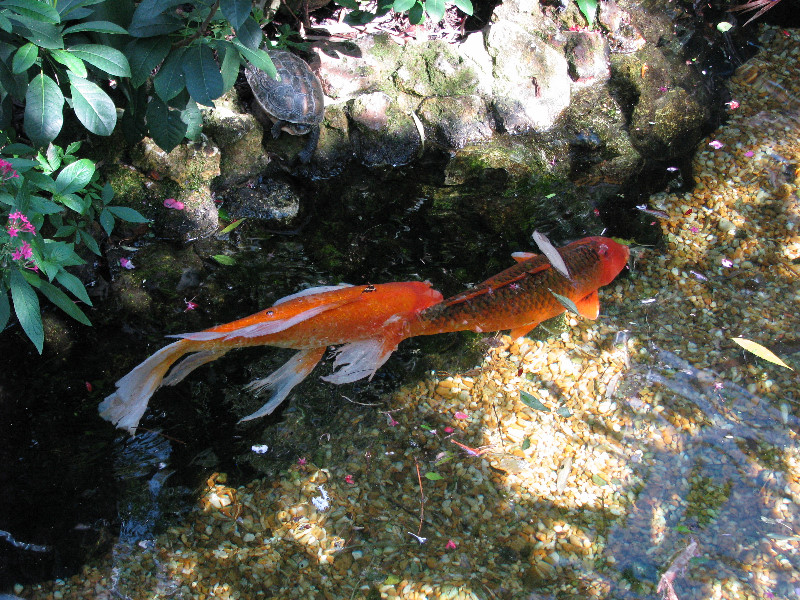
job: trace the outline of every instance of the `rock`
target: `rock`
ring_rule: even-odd
[[[482,98],[476,95],[445,98],[428,98],[422,102],[418,110],[419,116],[423,124],[427,139],[434,141],[447,148],[460,149],[469,144],[488,139],[494,134],[491,126],[494,122]]]
[[[243,187],[238,189],[235,197],[228,206],[228,212],[233,219],[248,218],[276,221],[283,225],[288,225],[298,215],[300,208],[300,198],[294,189],[286,182],[266,179],[252,187]]]
[[[213,178],[220,174],[220,150],[205,135],[201,135],[198,141],[185,143],[178,146],[169,153],[165,152],[155,144],[151,138],[144,138],[132,152],[133,165],[146,173],[154,172],[161,177],[166,177],[173,180],[182,188],[190,190],[196,190],[207,188]]]
[[[386,94],[382,92],[362,95],[348,103],[349,114],[354,126],[351,132],[351,139],[357,159],[365,166],[398,166],[410,163],[417,155],[421,148],[421,136],[412,118],[405,112]]]
[[[610,78],[609,47],[606,41],[599,32],[570,32],[565,47],[565,53],[568,63],[569,74],[573,81],[580,85],[589,85],[606,81]]]

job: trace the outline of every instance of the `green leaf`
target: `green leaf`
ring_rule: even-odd
[[[185,0],[144,0],[137,5],[128,29],[129,34],[134,37],[144,38],[163,35],[179,30],[183,25],[183,21],[174,13],[173,7],[182,4]]]
[[[71,225],[67,226],[66,225],[62,225],[58,227],[52,237],[67,237],[73,235],[77,231],[77,227]]]
[[[214,255],[210,257],[220,264],[229,266],[235,264],[235,259],[229,256],[225,255]]]
[[[586,19],[589,26],[592,26],[594,22],[596,16],[598,4],[598,0],[575,0],[581,12]]]
[[[44,336],[39,301],[34,290],[17,269],[12,269],[10,275],[10,287],[15,313],[23,330],[37,349],[40,355],[42,353]]]
[[[460,10],[469,16],[473,15],[473,6],[471,0],[452,0],[452,3]]]
[[[89,203],[75,194],[53,194],[53,200],[61,204],[82,215],[86,213],[89,207]]]
[[[20,15],[14,15],[6,13],[12,22],[16,22],[18,26],[14,28],[15,33],[19,33],[23,37],[33,43],[42,48],[51,49],[63,48],[64,44],[60,29],[58,26]]]
[[[109,183],[105,183],[102,189],[101,194],[101,198],[105,206],[112,200],[114,196],[114,192],[113,188]]]
[[[63,113],[64,97],[56,83],[48,75],[38,74],[30,83],[25,98],[26,102],[24,114],[24,130],[28,137],[36,146],[43,147],[50,143],[59,133],[63,124]]]
[[[25,273],[23,274],[28,282],[39,290],[44,296],[68,315],[83,324],[91,326],[89,319],[65,293],[50,283],[42,279],[31,273]]]
[[[81,239],[90,251],[99,256],[101,256],[100,249],[96,241],[90,234],[83,230],[79,230],[79,234]]]
[[[437,481],[443,479],[443,476],[437,473],[433,472],[428,472],[424,474],[426,478],[432,481]]]
[[[528,449],[529,447],[530,449],[531,443],[529,437],[525,437],[527,438],[524,438],[522,444],[521,443],[521,448],[523,451]]]
[[[84,189],[91,180],[95,170],[95,165],[90,159],[81,159],[67,166],[60,171],[56,179],[56,193],[64,195],[73,193]]]
[[[7,325],[10,318],[10,305],[7,293],[5,289],[0,289],[0,333],[4,330]]]
[[[130,67],[127,59],[123,53],[116,49],[110,47],[97,44],[81,44],[70,47],[69,51],[79,58],[91,64],[101,70],[110,75],[122,77],[131,77]]]
[[[248,18],[240,27],[236,29],[236,38],[245,46],[252,51],[256,51],[260,48],[264,38],[264,34],[259,25],[253,18]]]
[[[0,29],[8,33],[11,33],[13,29],[13,26],[10,20],[2,13],[0,13]]]
[[[223,14],[235,30],[239,28],[243,22],[247,19],[250,14],[252,4],[252,0],[220,0],[220,8]]]
[[[108,206],[107,209],[109,211],[115,216],[127,222],[136,223],[147,223],[151,221],[134,209],[128,207],[118,206]]]
[[[399,12],[404,12],[408,11],[412,7],[413,7],[417,0],[394,0],[392,7],[394,11]]]
[[[70,292],[77,298],[88,305],[93,306],[84,285],[79,278],[62,269],[58,273],[55,278],[57,282]]]
[[[64,65],[75,74],[82,77],[86,77],[88,73],[85,65],[83,61],[68,51],[62,50],[52,50],[50,53],[51,57],[58,62]]]
[[[116,126],[117,118],[116,107],[110,97],[96,84],[81,77],[68,73],[74,113],[87,130],[97,135],[110,136]]]
[[[787,364],[771,351],[765,347],[755,342],[744,338],[734,337],[732,340],[746,350],[764,360],[791,370],[795,370]]]
[[[198,43],[186,49],[184,55],[183,70],[187,88],[191,97],[199,104],[213,107],[213,100],[221,96],[224,91],[224,85],[219,66],[214,58],[213,51],[209,45],[202,43]]]
[[[398,576],[391,574],[386,577],[382,585],[386,585],[390,586],[400,583],[401,579]]]
[[[577,315],[580,315],[579,311],[575,303],[570,299],[565,296],[559,294],[550,289],[551,293],[566,310]]]
[[[180,117],[179,111],[171,110],[159,97],[153,97],[147,106],[146,112],[147,122],[150,134],[156,144],[166,152],[169,152],[177,146],[184,138],[187,130],[187,126]]]
[[[235,38],[233,41],[242,56],[254,66],[262,70],[270,77],[274,79],[277,75],[277,71],[269,56],[266,51],[262,50],[254,51],[245,46]]]
[[[48,199],[37,196],[31,196],[30,203],[31,208],[36,212],[43,215],[60,213],[64,209],[57,204]]]
[[[104,2],[107,0],[58,0],[56,7],[63,21],[81,19],[91,15],[92,11],[84,7]]]
[[[549,412],[549,408],[544,405],[535,397],[531,394],[523,390],[520,390],[520,399],[524,404],[533,409],[545,412]]]
[[[596,473],[594,473],[591,478],[593,482],[594,483],[599,486],[603,486],[608,485],[608,483],[606,479],[600,475]]]
[[[105,230],[106,234],[110,236],[113,230],[114,225],[115,221],[113,214],[105,207],[101,212],[98,219],[100,224],[103,228]]]
[[[3,0],[1,8],[10,9],[18,14],[26,16],[39,21],[58,25],[61,21],[59,13],[49,3],[35,0]]]
[[[171,45],[170,38],[160,36],[133,40],[125,47],[125,53],[129,61],[131,72],[131,86],[140,87],[150,76],[152,72],[169,54]]]
[[[68,27],[62,31],[64,36],[72,33],[88,31],[101,33],[116,34],[127,34],[127,30],[119,25],[115,23],[107,21],[87,21]]]
[[[239,53],[235,46],[229,42],[224,42],[223,51],[224,57],[222,61],[221,70],[223,81],[224,90],[226,91],[232,88],[236,81],[240,70],[241,62]],[[217,51],[219,55],[220,50]]]
[[[235,221],[224,228],[220,233],[222,234],[226,234],[232,231],[242,223],[247,218],[242,218]]]
[[[12,73],[17,74],[23,73],[33,65],[38,57],[38,47],[32,43],[27,43],[19,48],[14,55],[12,63]]]
[[[422,24],[425,20],[425,12],[423,4],[418,0],[414,5],[408,12],[409,20],[412,24],[417,25]]]
[[[26,182],[32,186],[51,193],[55,193],[55,183],[49,175],[36,171],[29,171],[25,176]]]
[[[438,23],[444,16],[445,8],[445,4],[444,0],[426,0],[425,5],[425,10],[430,17],[434,23]]]
[[[562,406],[557,409],[556,412],[559,416],[566,418],[570,417],[573,415],[567,407]]]
[[[154,85],[156,93],[161,100],[167,102],[173,99],[186,87],[182,64],[182,60],[185,48],[178,48],[170,52],[163,64],[154,78]]]

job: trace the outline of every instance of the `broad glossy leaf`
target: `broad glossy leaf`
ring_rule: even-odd
[[[87,247],[91,251],[97,256],[101,256],[101,252],[99,246],[94,238],[84,230],[79,230],[80,237],[83,242]]]
[[[243,22],[247,19],[250,14],[252,4],[252,0],[220,0],[220,8],[223,14],[233,27],[234,29],[238,29]]]
[[[0,333],[4,330],[7,325],[10,318],[10,305],[7,293],[5,289],[0,289]]]
[[[533,409],[545,412],[549,412],[549,408],[544,405],[535,397],[531,394],[523,390],[520,390],[520,400],[529,407]]]
[[[421,24],[425,21],[425,12],[423,4],[421,2],[417,1],[408,12],[409,20],[411,23],[416,25]]]
[[[103,228],[107,235],[111,236],[115,222],[114,215],[107,209],[109,208],[104,208],[101,212],[98,219],[100,224]]]
[[[202,131],[202,114],[196,102],[190,99],[185,108],[181,110],[180,115],[181,120],[186,124],[187,128],[185,135],[186,138],[195,141]]]
[[[27,69],[33,65],[38,57],[38,46],[32,43],[27,43],[19,48],[14,55],[12,63],[12,73],[17,74],[24,73]]]
[[[223,80],[224,90],[227,91],[233,87],[239,74],[241,63],[240,55],[235,45],[229,42],[224,42],[222,50],[218,50],[218,54],[221,52],[224,56],[222,61],[221,72]]]
[[[118,206],[108,206],[107,209],[115,216],[125,221],[135,223],[146,223],[151,221],[134,209],[128,207]]]
[[[174,12],[174,7],[182,4],[184,0],[144,0],[136,7],[128,31],[131,36],[144,38],[162,35],[176,31],[183,26],[183,22]]]
[[[732,340],[746,350],[759,357],[767,361],[794,371],[794,369],[788,365],[770,350],[760,344],[744,338],[734,337]]]
[[[92,307],[92,303],[88,295],[84,285],[79,278],[61,269],[54,279],[77,298]]]
[[[580,316],[580,312],[577,306],[572,300],[567,297],[562,295],[555,292],[551,289],[548,289],[551,293],[566,310],[576,315]]]
[[[277,71],[269,56],[266,51],[262,50],[253,51],[245,46],[235,37],[233,41],[242,56],[254,66],[260,69],[272,78],[276,78],[277,74]]]
[[[23,329],[40,354],[42,353],[44,336],[39,301],[34,290],[17,269],[11,269],[10,280],[11,295],[15,313]]]
[[[84,62],[79,58],[68,51],[62,50],[51,50],[50,55],[55,60],[64,65],[74,73],[81,77],[86,77],[88,73]]]
[[[63,40],[60,28],[56,25],[40,21],[21,15],[13,15],[6,13],[12,22],[16,22],[19,26],[15,28],[15,32],[20,34],[26,39],[40,47],[49,49],[64,48]]]
[[[452,0],[452,3],[460,10],[466,14],[471,16],[473,13],[473,6],[471,0]]]
[[[71,317],[85,325],[91,326],[89,319],[66,294],[55,286],[48,282],[35,276],[32,279],[30,276],[25,279],[35,287],[50,301]]]
[[[130,67],[127,59],[123,53],[118,50],[107,46],[96,44],[82,44],[68,48],[74,55],[89,63],[108,74],[123,77],[131,77]]]
[[[58,0],[56,7],[63,21],[81,19],[89,16],[93,12],[85,8],[85,7],[105,2],[108,0]]]
[[[184,139],[187,129],[187,125],[181,120],[179,111],[175,110],[170,110],[166,104],[158,97],[154,97],[149,103],[146,110],[147,124],[151,136],[158,146],[165,151],[169,152],[173,149]]]
[[[73,33],[89,31],[94,32],[113,34],[127,34],[127,30],[119,25],[109,21],[87,21],[68,27],[63,30],[63,35],[67,35]]]
[[[24,114],[24,130],[28,137],[36,146],[43,147],[50,143],[59,133],[63,124],[63,113],[64,97],[57,84],[48,75],[38,74],[30,83],[25,98],[26,102]]]
[[[437,481],[443,479],[443,476],[437,473],[433,472],[425,472],[425,477],[429,480],[433,481]]]
[[[61,20],[58,11],[48,3],[35,0],[2,0],[1,8],[9,9],[19,14],[45,23],[58,24]]]
[[[213,106],[213,100],[221,96],[224,90],[224,86],[219,66],[216,61],[211,47],[204,43],[199,43],[187,48],[184,55],[183,70],[188,91],[191,96],[197,103],[207,106]]]
[[[415,4],[417,0],[394,0],[392,7],[394,11],[399,12],[404,12],[409,10]]]
[[[186,87],[182,64],[182,60],[185,48],[178,48],[170,52],[161,68],[154,78],[154,85],[156,93],[161,100],[167,102],[175,97]]]
[[[10,20],[4,15],[0,12],[0,29],[8,33],[12,33],[13,26]]]
[[[31,196],[30,201],[30,205],[32,209],[40,214],[55,214],[60,212],[64,209],[57,204],[48,199],[37,196]]]
[[[88,80],[68,73],[70,81],[73,108],[78,118],[87,130],[95,134],[105,136],[111,135],[116,125],[117,119],[116,107],[111,99],[99,86]]]
[[[129,61],[131,72],[131,85],[135,87],[141,86],[149,77],[154,69],[166,58],[170,51],[171,43],[168,37],[155,37],[140,39],[135,39],[128,44],[125,49],[125,53]]]
[[[80,214],[85,214],[89,207],[89,202],[75,194],[53,194],[53,200]]]
[[[597,11],[598,4],[598,0],[576,0],[577,5],[584,16],[587,20],[589,26],[593,25]]]
[[[259,49],[263,41],[264,37],[263,32],[257,22],[250,16],[240,27],[236,29],[236,35],[240,42],[248,48],[255,51]]]
[[[95,171],[95,165],[90,159],[81,159],[68,165],[60,171],[56,179],[56,193],[65,195],[73,193],[84,189],[91,179]]]

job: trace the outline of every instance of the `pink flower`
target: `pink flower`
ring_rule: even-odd
[[[14,170],[12,164],[4,160],[0,159],[0,178],[4,181],[9,179],[18,177],[18,173]]]
[[[196,309],[199,305],[192,300],[184,300],[186,307],[184,311],[185,312],[191,311]]]
[[[23,242],[22,246],[16,250],[12,254],[12,259],[17,261],[22,260],[27,260],[31,259],[32,255],[32,249],[28,242]]]
[[[468,414],[464,412],[460,411],[457,411],[453,416],[457,419],[464,420],[469,418]]]
[[[13,225],[9,224],[7,229],[8,233],[11,237],[17,237],[20,230],[21,229],[19,229]]]
[[[345,476],[345,482],[349,484],[354,484],[354,480],[353,475],[349,474]]]
[[[302,457],[298,459],[298,464],[301,466],[305,466],[307,463],[307,459],[303,457]]]
[[[169,198],[164,201],[163,205],[168,208],[176,210],[183,210],[185,207],[184,203],[173,198]]]
[[[714,149],[721,149],[724,145],[721,141],[717,140],[712,140],[708,145],[712,147]]]
[[[690,229],[691,232],[696,234],[697,233],[699,232],[699,228],[695,226],[691,226]]]
[[[449,539],[445,546],[446,551],[447,550],[452,550],[456,549],[457,545],[452,539]]]
[[[736,100],[732,100],[724,104],[729,107],[730,110],[734,110],[740,107],[740,103]]]
[[[135,268],[132,262],[128,258],[124,257],[123,257],[119,259],[119,265],[126,269],[131,270]]]

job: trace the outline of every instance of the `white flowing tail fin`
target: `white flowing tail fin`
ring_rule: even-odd
[[[194,370],[202,365],[215,360],[227,353],[230,348],[219,349],[197,352],[188,356],[175,365],[168,375],[164,379],[161,385],[173,386],[179,383],[189,374]]]
[[[152,355],[115,383],[117,390],[100,403],[98,409],[101,417],[111,422],[120,428],[126,429],[133,435],[153,393],[160,387],[165,374],[172,364],[187,352],[191,346],[185,341],[181,340],[168,345]]]
[[[399,343],[390,335],[389,337],[352,342],[344,345],[337,349],[336,357],[333,365],[336,370],[332,375],[321,377],[325,381],[336,384],[350,383],[366,377],[371,378],[377,370],[382,366],[397,347]]]
[[[270,388],[274,390],[270,400],[255,412],[242,418],[240,422],[251,420],[270,414],[281,404],[295,386],[301,382],[313,369],[321,359],[327,347],[322,347],[302,350],[294,354],[292,358],[266,378],[251,382],[246,389],[258,392],[265,388]]]

